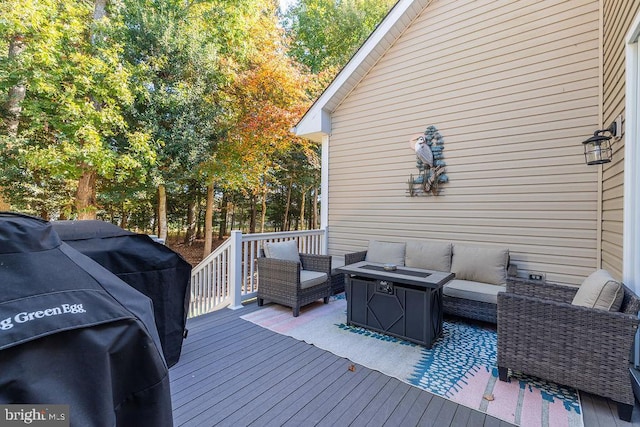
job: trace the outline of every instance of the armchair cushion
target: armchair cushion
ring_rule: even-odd
[[[391,263],[400,266],[404,266],[405,253],[406,243],[400,243],[382,242],[373,240],[369,242],[369,244],[366,255],[365,261],[379,263]]]
[[[456,279],[487,283],[495,285],[501,285],[506,283],[506,274],[509,255],[507,249],[484,247],[477,247],[455,244],[453,247],[453,255],[452,259],[451,272],[455,273]]]
[[[299,255],[297,244],[295,240],[288,240],[290,241],[278,242],[264,242],[264,253],[267,258],[271,258],[285,260],[295,261],[299,263],[301,262]]]
[[[601,269],[596,271],[586,278],[576,293],[572,302],[573,305],[581,306],[611,311],[619,311],[621,306],[624,295],[624,290],[622,284],[614,279],[606,270]]]
[[[419,268],[430,270],[443,271],[449,272],[451,268],[452,243],[448,243],[428,241],[410,241],[406,243],[406,249],[405,266]]]
[[[319,272],[308,270],[300,270],[300,289],[307,289],[317,285],[319,285],[327,281],[328,277],[326,273]]]

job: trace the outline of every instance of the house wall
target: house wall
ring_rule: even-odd
[[[622,114],[624,130],[625,104],[625,38],[634,18],[640,10],[640,3],[636,0],[604,0],[603,6],[603,126],[606,127]],[[602,268],[609,270],[617,279],[622,279],[623,261],[623,210],[624,202],[623,198],[624,166],[624,132],[622,140],[613,143],[613,161],[603,167],[602,222]]]
[[[598,0],[491,2],[433,0],[332,115],[332,131],[329,144],[329,185],[328,198],[329,254],[340,254],[366,248],[369,239],[390,241],[428,239],[507,247],[520,271],[545,272],[548,280],[579,284],[597,265],[597,240],[598,169],[585,166],[581,142],[596,129],[599,123],[599,4]],[[444,155],[450,182],[441,186],[440,196],[407,197],[409,174],[416,174],[415,155],[409,147],[409,140],[430,125],[436,126],[444,138]]]

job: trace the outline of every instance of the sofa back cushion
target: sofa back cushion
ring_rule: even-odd
[[[406,243],[400,243],[382,242],[373,240],[369,242],[365,261],[370,262],[388,264],[392,264],[400,266],[404,266],[405,252]]]
[[[288,240],[290,241],[278,242],[265,242],[263,246],[265,255],[267,258],[271,258],[283,260],[295,261],[299,263],[301,262],[300,260],[297,243],[295,240]]]
[[[429,270],[444,271],[449,272],[451,268],[452,244],[450,243],[429,241],[408,241],[406,245],[405,266],[425,269]]]
[[[606,270],[600,269],[588,276],[583,282],[574,297],[572,304],[575,305],[611,311],[619,311],[624,297],[624,289],[621,282],[614,279]]]
[[[509,254],[507,249],[501,248],[479,247],[458,244],[454,244],[451,268],[451,272],[455,273],[456,279],[487,283],[497,285],[501,285],[506,283],[507,270]]]

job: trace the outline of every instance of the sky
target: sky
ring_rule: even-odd
[[[285,12],[287,8],[290,4],[295,3],[295,0],[279,0],[281,10]]]

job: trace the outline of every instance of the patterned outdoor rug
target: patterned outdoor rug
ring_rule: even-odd
[[[523,426],[583,426],[582,411],[578,395],[574,389],[560,386],[543,380],[519,374],[513,375],[508,383],[499,381],[496,364],[496,349],[497,335],[494,328],[447,318],[443,325],[443,336],[436,341],[431,350],[416,344],[365,329],[346,325],[346,303],[342,294],[326,305],[319,302],[303,308],[299,317],[293,318],[291,309],[274,304],[241,317],[246,320],[271,330],[309,343],[342,357],[463,405],[483,412],[508,422]]]

